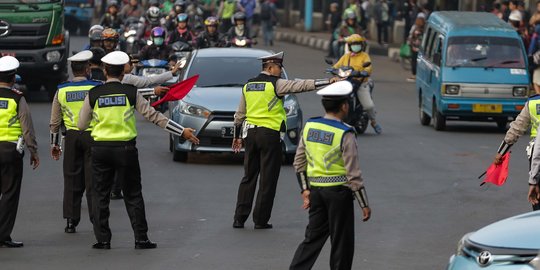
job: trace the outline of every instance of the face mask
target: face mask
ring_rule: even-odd
[[[361,51],[362,49],[362,45],[351,45],[351,51],[354,51],[352,52],[357,53]]]
[[[164,42],[164,38],[159,38],[157,37],[153,39],[153,41],[156,46],[160,46],[163,45]]]

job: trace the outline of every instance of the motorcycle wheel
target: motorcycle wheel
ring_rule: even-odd
[[[360,118],[359,118],[354,126],[355,130],[356,130],[357,134],[361,134],[365,133],[369,123],[369,118],[366,112],[365,112],[363,113],[362,114]]]

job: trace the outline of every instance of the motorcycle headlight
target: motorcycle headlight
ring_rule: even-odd
[[[528,91],[527,87],[521,86],[519,87],[514,87],[513,90],[513,96],[523,97],[527,95]]]
[[[450,95],[458,95],[460,91],[460,86],[458,85],[446,85],[445,88],[445,94]]]
[[[286,99],[284,103],[284,108],[287,116],[291,116],[296,115],[298,114],[299,104],[293,99]]]
[[[60,60],[61,56],[60,52],[58,51],[51,51],[46,53],[45,57],[48,62],[58,62]]]
[[[179,101],[179,109],[180,113],[187,115],[204,118],[208,118],[210,116],[211,112],[208,110],[202,107],[197,106],[181,101]]]
[[[341,68],[338,73],[338,76],[342,78],[344,78],[349,77],[352,72],[352,69],[346,70],[342,70]]]
[[[135,39],[135,37],[131,36],[129,36],[126,41],[129,43],[134,43]]]

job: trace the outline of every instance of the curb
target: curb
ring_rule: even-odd
[[[312,36],[308,33],[289,32],[287,31],[275,30],[274,34],[276,40],[290,43],[308,47],[315,49],[321,50],[327,52],[330,46],[330,43],[329,39],[324,39]],[[368,41],[368,52],[373,55],[382,55],[386,56],[391,57],[396,48],[380,46],[380,45],[372,41]]]

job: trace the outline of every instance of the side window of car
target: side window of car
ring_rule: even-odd
[[[435,46],[436,40],[436,38],[438,35],[437,31],[432,31],[432,32],[429,37],[427,50],[426,57],[429,61],[433,61],[433,51]]]
[[[436,43],[433,50],[433,63],[438,66],[442,65],[441,64],[442,54],[442,47],[444,43],[444,36],[440,35],[438,35],[436,39]]]
[[[427,30],[424,34],[422,41],[421,47],[421,51],[425,56],[427,53],[427,49],[429,37],[432,31],[432,28],[430,27],[429,26]]]

